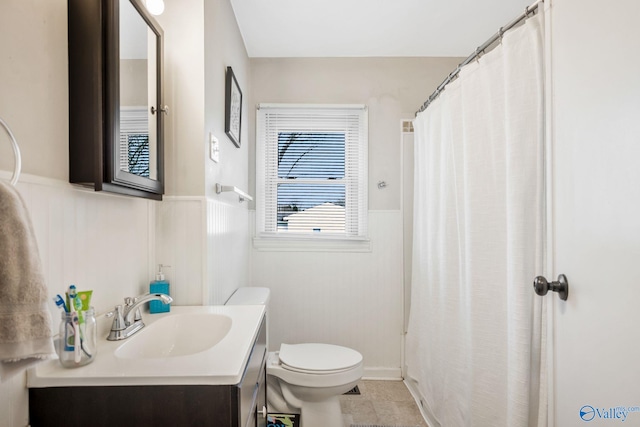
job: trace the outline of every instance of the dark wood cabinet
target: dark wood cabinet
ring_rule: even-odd
[[[259,333],[248,360],[241,382],[234,385],[183,385],[63,387],[29,388],[29,407],[30,427],[62,426],[71,427],[158,426],[265,427],[266,421],[261,412],[266,403],[266,326],[263,318]]]
[[[146,9],[141,0],[68,0],[69,118],[69,179],[71,183],[92,187],[96,190],[161,200],[164,192],[164,118],[169,109],[162,104],[163,31]]]

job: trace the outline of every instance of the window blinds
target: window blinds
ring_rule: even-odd
[[[149,177],[150,170],[149,151],[149,134],[148,113],[146,107],[121,107],[120,116],[119,159],[120,170],[127,172],[133,173],[140,176]]]
[[[338,236],[352,238],[365,237],[367,233],[367,115],[365,106],[333,106],[261,104],[257,113],[258,125],[257,139],[258,229],[263,234]]]

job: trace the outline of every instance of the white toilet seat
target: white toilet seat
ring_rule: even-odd
[[[344,372],[352,369],[362,363],[362,355],[358,352],[352,349],[335,345],[315,343],[306,343],[302,344],[281,344],[279,355],[281,366],[285,369],[295,372],[311,374],[331,374]]]
[[[346,368],[326,371],[310,370],[305,370],[289,366],[281,362],[278,352],[269,353],[267,364],[267,374],[278,378],[290,384],[300,386],[313,388],[320,387],[334,387],[343,385],[360,379],[363,374],[363,362],[358,363],[354,366]]]
[[[282,368],[288,371],[304,374],[315,375],[320,375],[337,374],[348,371],[353,368],[348,368],[336,370],[317,371],[300,369],[292,367],[283,363],[281,363]]]

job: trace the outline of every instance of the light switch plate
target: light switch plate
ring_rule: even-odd
[[[219,162],[219,140],[211,133],[209,134],[210,148],[210,156],[211,160],[217,163]]]

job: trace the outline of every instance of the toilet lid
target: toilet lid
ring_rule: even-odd
[[[292,370],[318,372],[323,371],[339,371],[351,368],[362,362],[362,355],[353,349],[329,344],[307,343],[293,345],[285,344],[281,344],[279,354],[280,362],[287,368],[291,368]]]

